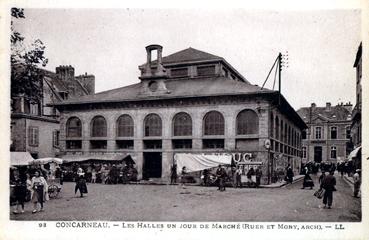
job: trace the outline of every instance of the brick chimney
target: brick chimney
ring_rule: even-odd
[[[331,104],[332,103],[328,102],[327,101],[325,110],[327,111],[331,111]]]
[[[353,104],[352,106],[351,102],[347,102],[349,103],[346,103],[342,106],[351,113],[352,111]]]
[[[67,66],[62,66],[56,67],[56,73],[59,78],[63,81],[69,82],[67,81],[73,81],[75,76],[75,71],[73,67],[71,65]]]

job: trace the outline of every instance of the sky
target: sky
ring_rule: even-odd
[[[45,56],[50,60],[45,69],[53,71],[60,65],[72,65],[75,69],[76,75],[87,73],[95,75],[96,92],[117,88],[139,82],[138,66],[146,62],[145,46],[152,44],[159,44],[163,46],[163,57],[189,47],[210,53],[224,58],[248,80],[253,84],[262,85],[273,63],[279,52],[288,53],[288,68],[282,69],[282,93],[291,105],[296,109],[307,106],[314,102],[319,106],[325,106],[327,101],[335,105],[341,102],[355,104],[355,84],[356,74],[353,65],[358,47],[361,41],[360,27],[361,23],[360,10],[349,9],[333,10],[287,11],[253,11],[245,9],[82,9],[25,9],[25,19],[16,20],[15,28],[22,33],[28,43],[40,38],[46,46]],[[266,88],[272,88],[273,75],[266,84]]]

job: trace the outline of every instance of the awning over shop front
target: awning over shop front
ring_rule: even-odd
[[[352,159],[356,157],[357,157],[360,150],[361,150],[361,146],[356,148],[349,154],[348,159],[350,161],[354,160]]]
[[[231,164],[232,160],[232,155],[228,154],[215,155],[209,154],[197,154],[181,153],[177,153],[179,154],[175,154],[174,158],[177,164],[177,170],[179,174],[184,166],[185,166],[187,170],[187,172],[193,172],[211,168],[216,167],[220,164],[223,165],[227,164]]]
[[[10,155],[11,161],[10,161],[12,166],[23,166],[30,165],[28,164],[34,160],[34,159],[29,152],[10,152]]]
[[[77,162],[94,161],[108,162],[109,161],[125,161],[125,159],[127,159],[134,162],[130,154],[87,154],[85,155],[68,155],[62,156],[62,160],[63,159],[65,163]]]

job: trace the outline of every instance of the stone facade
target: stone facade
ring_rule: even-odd
[[[268,173],[279,167],[286,167],[289,162],[297,174],[301,161],[301,131],[306,125],[283,97],[278,92],[269,90],[261,91],[259,87],[252,85],[247,81],[225,62],[221,58],[191,49],[174,54],[162,59],[161,54],[162,48],[158,49],[158,62],[151,63],[151,50],[161,46],[154,45],[147,49],[148,59],[147,65],[140,66],[141,72],[141,83],[119,89],[115,89],[83,98],[78,101],[67,101],[56,105],[61,114],[60,123],[60,131],[61,149],[63,157],[68,160],[68,156],[103,155],[114,153],[128,153],[133,156],[140,178],[144,175],[144,165],[151,161],[147,156],[151,153],[160,153],[160,179],[167,179],[170,175],[170,167],[173,163],[175,153],[204,153],[209,154],[230,153],[248,153],[252,154],[251,161],[262,162],[262,170],[264,174],[263,183],[268,183]],[[207,114],[213,111],[220,113],[224,119],[224,134],[218,135],[204,135],[204,119]],[[237,117],[242,110],[249,110],[256,115],[255,132],[243,135],[237,134]],[[173,123],[174,116],[179,113],[186,113],[190,116],[192,123],[192,134],[188,136],[174,136]],[[275,132],[270,115],[283,120],[295,134],[292,142],[292,135],[282,140],[270,136],[271,132]],[[145,136],[145,118],[150,114],[156,114],[160,117],[162,124],[162,134],[158,136]],[[117,137],[117,119],[125,113],[133,119],[133,137]],[[98,116],[105,118],[107,131],[106,137],[91,137],[93,119]],[[82,133],[80,137],[67,137],[69,119],[78,118],[81,122]],[[202,62],[207,68],[212,61],[216,61],[213,73],[202,78],[194,69],[198,69]],[[119,148],[116,142],[120,140],[133,141],[133,147],[126,149]],[[176,148],[174,143],[178,140],[191,141],[191,148]],[[211,148],[205,146],[207,141],[224,140],[224,146]],[[188,75],[178,78],[173,76],[173,69],[179,69],[178,64]],[[92,149],[92,142],[96,140],[106,141],[106,146],[99,149]],[[161,143],[161,147],[154,148],[144,145],[149,141],[156,141]],[[81,149],[70,148],[68,144],[73,141],[81,141]],[[272,138],[273,146],[268,152],[265,146],[265,141]],[[201,61],[190,58],[200,55],[208,57]],[[275,149],[274,144],[282,141],[283,149]],[[237,75],[233,77],[225,76],[226,71]],[[169,62],[169,59],[181,59],[181,62]],[[204,86],[204,90],[199,94],[195,91]],[[278,105],[278,97],[282,99],[282,105]],[[209,84],[203,83],[209,80]],[[190,59],[185,58],[188,54]],[[241,90],[246,92],[237,93]],[[209,67],[206,71],[213,69]],[[229,89],[233,86],[235,90]]]
[[[303,162],[330,162],[335,163],[345,161],[352,150],[352,146],[350,138],[351,110],[352,106],[350,103],[333,106],[328,102],[325,107],[318,107],[313,103],[311,107],[298,109],[298,112],[307,124],[308,128],[304,133],[304,136],[302,144],[303,149]]]

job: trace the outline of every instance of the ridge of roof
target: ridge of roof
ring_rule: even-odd
[[[164,64],[167,63],[185,62],[189,61],[208,60],[223,60],[223,58],[206,52],[190,47],[188,48],[163,57],[162,61]]]

